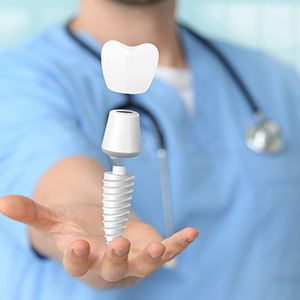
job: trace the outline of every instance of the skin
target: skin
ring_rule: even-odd
[[[29,238],[33,246],[38,252],[63,264],[66,272],[93,287],[100,289],[127,287],[135,284],[181,253],[198,235],[198,231],[193,228],[186,228],[165,239],[150,225],[143,222],[132,211],[124,237],[116,238],[110,245],[106,244],[102,228],[101,209],[101,184],[104,172],[103,168],[98,162],[87,157],[77,156],[67,158],[57,163],[48,170],[40,179],[34,190],[32,199],[17,195],[11,195],[0,199],[0,213],[11,219],[28,225]],[[74,21],[72,25],[72,31],[83,30],[87,32],[100,42],[110,39],[116,39],[128,44],[137,44],[147,41],[153,42],[159,47],[161,55],[161,64],[180,68],[185,68],[185,60],[177,37],[174,16],[175,2],[170,0],[158,1],[82,0],[78,17]]]
[[[147,5],[163,1],[161,0],[113,0],[122,4],[137,5]]]

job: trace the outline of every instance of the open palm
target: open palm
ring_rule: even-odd
[[[130,218],[124,236],[115,239],[111,244],[107,245],[102,228],[101,207],[90,204],[81,204],[62,206],[45,207],[27,198],[20,196],[8,196],[0,200],[0,212],[12,219],[29,225],[30,233],[33,246],[44,255],[54,258],[62,262],[66,271],[71,275],[77,277],[96,288],[125,287],[135,283],[147,276],[182,252],[198,235],[197,229],[187,228],[166,239],[162,239],[159,233],[151,226],[142,222],[134,217]]]

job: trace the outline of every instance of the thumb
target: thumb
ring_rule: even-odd
[[[39,230],[46,231],[52,226],[56,223],[52,212],[50,209],[35,202],[29,198],[23,196],[15,195],[12,195],[0,198],[0,212],[7,217],[14,220],[31,226]]]

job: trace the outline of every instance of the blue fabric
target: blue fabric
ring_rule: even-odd
[[[55,300],[170,299],[192,299],[219,300],[300,299],[300,82],[295,72],[270,57],[220,42],[215,42],[232,61],[267,116],[280,121],[286,144],[285,152],[271,156],[254,154],[245,147],[244,138],[245,129],[253,123],[253,117],[240,93],[220,63],[193,37],[182,29],[181,34],[189,64],[193,74],[194,93],[196,100],[196,119],[190,120],[177,90],[157,79],[146,94],[134,98],[155,114],[165,135],[168,147],[172,202],[176,231],[188,225],[200,229],[201,237],[178,258],[178,267],[174,270],[161,269],[137,286],[126,290],[96,291],[68,276],[57,262],[50,260],[41,260],[34,255],[28,242],[27,227],[0,217],[0,300]],[[72,155],[85,155],[96,159],[106,167],[110,164],[99,148],[108,110],[124,101],[123,97],[106,90],[99,64],[68,37],[61,26],[53,28],[18,49],[0,54],[0,137],[1,195],[16,193],[30,196],[40,176],[55,162]],[[140,156],[124,161],[131,173],[136,175],[134,209],[139,216],[164,234],[158,163],[156,155],[157,141],[151,123],[143,119],[143,150]],[[100,53],[100,46],[90,37],[81,32],[80,36]]]

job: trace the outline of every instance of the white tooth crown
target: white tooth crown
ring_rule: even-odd
[[[153,44],[147,43],[131,47],[123,44],[117,41],[112,40],[105,43],[102,48],[101,57],[103,73],[106,84],[109,89],[115,92],[127,94],[136,94],[145,93],[151,85],[157,69],[159,58],[159,53],[157,48]]]

